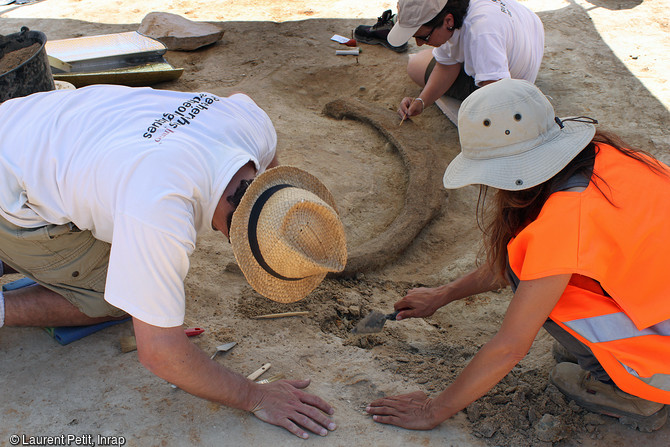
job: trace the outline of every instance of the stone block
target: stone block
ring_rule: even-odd
[[[175,14],[163,12],[150,12],[142,21],[138,30],[140,34],[150,37],[159,41],[166,45],[169,50],[194,50],[201,47],[215,43],[223,37],[224,31],[219,27],[210,23],[192,21],[181,16]]]

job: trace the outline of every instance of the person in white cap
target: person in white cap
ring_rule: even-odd
[[[550,381],[571,400],[589,410],[618,418],[620,422],[645,432],[659,429],[666,421],[670,390],[670,285],[666,278],[667,254],[670,250],[670,168],[644,152],[628,149],[617,136],[595,130],[596,121],[586,117],[558,118],[544,94],[528,81],[505,79],[477,90],[462,103],[457,121],[462,152],[450,163],[444,175],[444,186],[449,189],[479,183],[486,206],[484,240],[486,259],[477,270],[441,287],[411,289],[395,306],[399,319],[427,317],[451,302],[511,284],[514,294],[498,333],[482,347],[453,383],[434,399],[419,391],[404,395],[383,398],[370,403],[367,409],[375,421],[415,429],[430,429],[457,413],[494,387],[526,355],[542,326],[556,339],[566,354],[550,373]],[[478,203],[479,212],[484,210],[485,203]]]
[[[411,79],[423,89],[417,97],[403,97],[398,110],[399,115],[404,119],[421,113],[444,94],[462,101],[477,88],[504,78],[523,79],[534,83],[543,57],[544,45],[544,29],[539,17],[529,9],[515,0],[399,0],[397,19],[387,38],[390,45],[397,46],[404,44],[413,36],[418,46],[426,44],[434,48],[410,56],[407,71]]]
[[[240,93],[224,98],[208,93],[193,93],[103,85],[71,90],[56,90],[8,100],[0,105],[0,176],[3,180],[0,196],[0,272],[23,274],[37,284],[0,294],[0,326],[82,326],[132,316],[139,360],[150,371],[187,392],[224,405],[253,412],[258,418],[281,427],[304,439],[311,432],[324,436],[336,427],[329,417],[334,409],[322,399],[303,391],[309,380],[284,380],[262,385],[222,366],[188,340],[183,328],[186,301],[184,283],[197,236],[217,231],[230,239],[234,255],[250,284],[262,294],[276,301],[289,302],[304,298],[331,271],[341,271],[346,261],[346,238],[331,194],[316,178],[297,168],[276,166],[276,132],[269,117],[250,97]]]

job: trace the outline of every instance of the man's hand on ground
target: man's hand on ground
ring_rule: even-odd
[[[368,413],[373,415],[373,420],[381,423],[399,426],[407,429],[424,430],[429,430],[437,426],[441,421],[437,420],[431,404],[432,400],[424,393],[419,391],[407,394],[387,397],[376,400],[370,403],[366,409]]]
[[[335,430],[336,426],[324,413],[332,415],[335,410],[320,397],[301,391],[309,385],[310,380],[282,380],[268,384],[258,385],[257,396],[257,402],[251,411],[260,419],[271,424],[282,427],[299,437],[305,439],[309,437],[305,429],[322,436],[326,436],[329,430]]]
[[[302,438],[308,438],[307,430],[323,436],[337,427],[327,416],[333,414],[333,408],[319,397],[303,391],[309,384],[310,380],[279,381],[266,384],[258,384],[218,364],[196,346],[188,340],[181,326],[166,328],[156,327],[134,318],[134,324],[140,361],[156,375],[190,393],[227,406],[251,411],[261,420],[285,428],[292,433]]]

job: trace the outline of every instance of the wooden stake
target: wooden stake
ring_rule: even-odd
[[[260,368],[249,375],[248,374],[247,378],[252,381],[256,379],[269,369],[271,367],[271,363],[266,363]]]
[[[294,312],[289,312],[272,314],[268,314],[257,316],[256,315],[255,319],[269,319],[286,317],[299,316],[304,316],[309,314],[309,312],[307,311],[298,311]]]

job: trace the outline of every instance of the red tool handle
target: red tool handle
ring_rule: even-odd
[[[190,337],[202,334],[205,330],[201,328],[188,328],[184,330],[186,335],[189,337]]]

